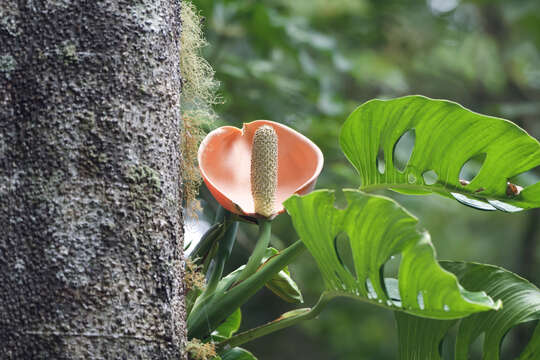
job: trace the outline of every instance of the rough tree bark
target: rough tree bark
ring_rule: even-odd
[[[181,81],[179,70],[180,0],[1,0],[0,9],[0,359],[180,359],[185,338],[181,264],[182,260],[182,219],[180,209],[180,129],[179,100]]]

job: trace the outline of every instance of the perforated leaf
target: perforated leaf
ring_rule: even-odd
[[[503,306],[501,310],[479,313],[460,320],[457,337],[455,359],[460,360],[469,359],[469,347],[481,334],[485,333],[482,360],[500,360],[500,345],[507,332],[513,327],[519,324],[540,319],[540,289],[524,279],[510,272],[498,267],[487,265],[459,262],[441,262],[444,268],[454,273],[464,286],[472,290],[484,289],[492,298],[502,300]],[[441,359],[439,345],[448,330],[455,322],[451,321],[439,321],[411,316],[401,313],[396,313],[400,346],[400,360],[428,358],[434,360]],[[519,358],[523,360],[540,359],[540,323]]]
[[[430,99],[422,96],[408,96],[391,100],[372,100],[361,105],[348,117],[340,133],[340,144],[344,153],[359,172],[361,179],[361,189],[368,190],[380,188],[388,188],[409,194],[437,193],[454,198],[467,205],[484,210],[500,210],[512,212],[540,206],[540,182],[524,188],[512,182],[514,177],[540,165],[540,144],[523,130],[507,120],[478,114],[450,101]],[[407,163],[402,172],[397,167],[399,158],[393,152],[402,135],[414,131],[414,147]],[[460,173],[469,160],[483,161],[479,170],[472,179],[460,179]]]
[[[540,319],[540,290],[528,281],[514,274],[499,267],[458,262],[444,262],[443,267],[456,274],[463,284],[474,290],[482,288],[494,298],[503,300],[503,308],[498,312],[490,312],[482,315],[476,314],[461,321],[458,336],[456,347],[458,359],[466,359],[469,346],[481,333],[485,332],[484,349],[484,359],[491,359],[495,360],[499,358],[499,346],[505,334],[514,326],[521,323]],[[536,337],[535,341],[540,343],[540,338]],[[540,353],[537,353],[535,358],[540,358]]]
[[[348,204],[345,209],[337,209],[334,205],[335,197],[333,191],[321,190],[302,197],[296,195],[288,199],[284,204],[292,218],[293,224],[299,236],[315,259],[322,274],[327,291],[339,296],[348,296],[395,310],[399,309],[410,314],[440,319],[450,319],[459,318],[474,313],[498,308],[500,304],[494,302],[482,292],[469,292],[459,285],[455,276],[441,268],[435,258],[435,252],[427,232],[417,230],[417,220],[391,199],[378,196],[368,195],[356,190],[345,190],[344,194]],[[336,239],[343,234],[347,235],[354,263],[352,269],[346,269],[336,251]],[[382,279],[381,270],[386,261],[393,255],[401,254],[401,261],[398,279]]]
[[[398,324],[399,356],[399,360],[418,360],[422,359],[437,360],[441,360],[440,345],[447,332],[458,320],[440,320],[428,319],[411,315],[401,312],[395,312],[395,317]]]

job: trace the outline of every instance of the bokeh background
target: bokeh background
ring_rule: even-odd
[[[359,178],[338,148],[339,127],[355,107],[372,98],[388,98],[414,94],[453,100],[474,111],[511,120],[523,127],[535,137],[540,139],[540,0],[292,0],[259,1],[251,0],[193,0],[205,20],[204,27],[209,44],[203,53],[215,70],[223,103],[215,107],[220,119],[211,126],[240,124],[258,119],[268,119],[281,122],[303,133],[319,145],[325,156],[325,166],[317,187],[336,189],[359,186]],[[527,278],[540,285],[540,212],[535,210],[516,214],[477,211],[452,200],[433,196],[409,197],[389,192],[383,193],[396,199],[420,219],[420,224],[430,232],[440,259],[473,261],[500,265]],[[260,359],[349,359],[397,359],[396,331],[392,312],[351,300],[334,300],[319,318],[244,345]],[[242,328],[246,329],[274,319],[282,313],[298,306],[285,303],[265,289],[245,306]],[[314,305],[322,289],[322,280],[310,255],[306,254],[290,267],[304,294],[306,306]],[[243,225],[228,270],[232,270],[245,262],[252,247],[257,228]],[[512,330],[503,343],[503,359],[513,359],[530,335],[531,326],[524,325]],[[282,249],[297,239],[287,214],[275,220],[273,245]],[[200,197],[206,209],[204,214],[187,226],[188,235],[204,225],[206,217],[210,218],[215,204],[203,187]],[[473,357],[478,355],[481,338],[473,350]]]

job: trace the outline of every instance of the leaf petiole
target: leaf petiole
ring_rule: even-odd
[[[259,236],[255,248],[239,278],[238,278],[237,282],[241,282],[256,272],[261,263],[261,261],[264,256],[270,240],[271,234],[271,220],[261,219],[259,222]]]
[[[324,292],[321,296],[316,304],[313,308],[305,308],[293,310],[281,315],[278,319],[263,325],[243,332],[233,336],[219,343],[217,348],[222,348],[225,346],[229,346],[234,347],[285,328],[295,325],[301,321],[315,318],[324,308],[327,304],[335,295],[329,292]]]

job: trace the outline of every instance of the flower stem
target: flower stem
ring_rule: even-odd
[[[317,303],[313,308],[307,308],[294,310],[284,314],[279,318],[267,324],[243,332],[223,341],[218,344],[218,348],[222,348],[226,345],[233,347],[235,347],[271,333],[294,325],[303,320],[307,320],[315,318],[324,308],[329,301],[333,298],[333,295],[326,292],[322,294]]]
[[[245,268],[239,278],[237,282],[243,281],[254,273],[256,272],[257,268],[261,265],[261,261],[269,244],[270,239],[271,235],[271,221],[266,219],[261,219],[259,223],[259,236],[254,250],[247,263]]]

